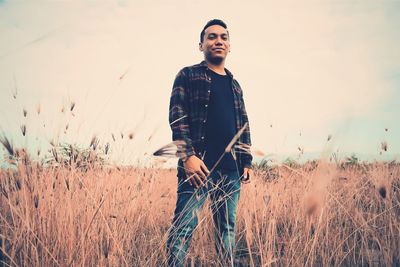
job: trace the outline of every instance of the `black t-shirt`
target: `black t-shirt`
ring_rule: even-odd
[[[234,110],[234,102],[232,88],[232,78],[228,75],[221,75],[211,70],[211,89],[209,102],[208,106],[206,127],[204,163],[210,171],[223,153],[225,149],[236,133],[235,117]],[[230,152],[225,154],[223,158],[215,169],[217,170],[237,170],[236,163],[231,153]]]

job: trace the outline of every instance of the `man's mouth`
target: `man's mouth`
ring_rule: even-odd
[[[215,51],[224,51],[224,49],[222,48],[215,48],[211,50]]]

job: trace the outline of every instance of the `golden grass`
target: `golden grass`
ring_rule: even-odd
[[[30,163],[21,165],[15,170],[1,170],[0,223],[1,257],[6,266],[159,266],[165,264],[164,244],[175,206],[177,181],[175,170],[121,168],[117,167],[90,169],[86,172],[75,169],[59,167],[44,168]],[[243,266],[339,266],[391,265],[399,264],[400,230],[400,168],[398,164],[375,163],[343,168],[330,164],[320,164],[315,169],[305,166],[295,169],[285,166],[275,168],[273,176],[265,170],[257,170],[251,184],[242,186],[237,223],[237,257]],[[218,266],[214,250],[212,221],[209,209],[205,208],[200,215],[200,224],[194,235],[187,261],[200,266]]]

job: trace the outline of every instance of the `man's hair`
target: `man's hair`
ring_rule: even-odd
[[[227,27],[226,23],[219,19],[214,19],[209,21],[208,21],[206,25],[204,27],[200,34],[200,43],[202,43],[204,39],[205,31],[208,27],[215,25],[219,25],[226,29],[227,29]],[[229,31],[228,34],[229,36]]]

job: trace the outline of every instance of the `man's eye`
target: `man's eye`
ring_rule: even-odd
[[[209,39],[213,39],[216,38],[216,35],[211,34],[210,36],[209,34]]]

